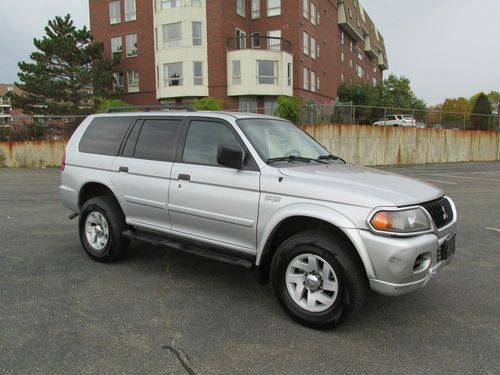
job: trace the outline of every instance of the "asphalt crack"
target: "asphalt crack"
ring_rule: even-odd
[[[176,356],[180,363],[188,374],[191,375],[195,375],[195,373],[193,369],[188,365],[187,361],[189,361],[189,357],[183,352],[174,348],[174,347],[167,345],[163,345],[162,348],[167,350]]]

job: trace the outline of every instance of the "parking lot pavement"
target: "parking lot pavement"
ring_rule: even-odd
[[[177,374],[358,373],[499,373],[500,369],[500,244],[500,162],[381,168],[390,171],[420,178],[443,188],[456,202],[460,215],[456,258],[425,288],[405,296],[391,299],[371,292],[363,311],[337,330],[320,332],[299,326],[287,318],[273,298],[269,285],[258,284],[251,272],[202,258],[134,242],[129,257],[115,264],[100,264],[88,259],[78,241],[76,222],[67,219],[68,212],[57,199],[58,170],[0,170],[0,373],[160,373]]]

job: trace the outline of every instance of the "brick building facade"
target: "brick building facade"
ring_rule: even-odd
[[[224,100],[226,108],[252,111],[262,107],[271,113],[279,95],[294,95],[322,104],[336,99],[341,82],[362,82],[374,84],[382,80],[384,70],[388,68],[387,57],[383,38],[358,0],[89,0],[91,29],[96,40],[104,43],[106,56],[111,57],[113,53],[121,54],[121,62],[115,69],[115,86],[123,92],[123,100],[135,105],[156,104],[188,104],[195,98],[210,96]]]

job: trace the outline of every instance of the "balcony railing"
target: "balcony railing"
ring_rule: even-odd
[[[227,47],[229,51],[251,49],[264,50],[282,52],[292,53],[291,42],[282,38],[276,37],[270,37],[257,35],[253,34],[255,35],[251,35],[229,38],[227,40]]]

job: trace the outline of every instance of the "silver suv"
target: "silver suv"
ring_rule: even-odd
[[[60,193],[65,206],[74,212],[69,217],[79,216],[79,236],[84,249],[91,258],[103,262],[115,261],[124,254],[131,239],[169,247],[250,268],[255,268],[264,279],[270,279],[275,296],[285,311],[298,322],[316,328],[333,328],[360,309],[369,288],[386,295],[401,295],[423,287],[440,268],[449,263],[454,253],[457,216],[454,204],[439,188],[413,179],[372,169],[347,165],[299,128],[287,121],[269,116],[215,112],[146,112],[142,113],[116,113],[90,116],[80,125],[68,143],[62,166]]]

